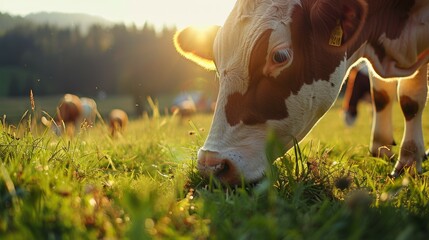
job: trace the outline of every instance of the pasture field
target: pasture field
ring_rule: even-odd
[[[160,116],[155,105],[153,116],[134,119],[121,137],[112,139],[106,126],[101,123],[92,128],[82,128],[74,138],[56,136],[40,125],[39,118],[31,118],[38,112],[29,109],[28,120],[14,127],[4,123],[0,124],[0,239],[429,239],[429,161],[423,163],[424,173],[414,177],[406,173],[396,180],[387,177],[394,163],[387,160],[369,157],[368,146],[371,123],[371,111],[368,105],[359,106],[360,114],[355,126],[351,128],[344,127],[338,102],[301,143],[285,154],[273,135],[267,138],[267,155],[274,162],[267,171],[267,177],[259,183],[234,187],[223,186],[214,179],[205,180],[200,178],[196,170],[196,151],[203,143],[210,125],[211,115],[197,115],[188,120],[182,120],[177,116]],[[395,141],[400,142],[403,122],[397,105],[395,111]],[[429,113],[426,109],[424,119],[426,146],[429,146]]]

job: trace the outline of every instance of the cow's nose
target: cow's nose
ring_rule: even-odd
[[[200,149],[198,153],[198,170],[202,176],[207,177],[213,176],[219,179],[221,182],[233,185],[239,184],[241,182],[239,173],[237,172],[236,168],[230,160],[223,158],[221,158],[219,152],[207,151]]]

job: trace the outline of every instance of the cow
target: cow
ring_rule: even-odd
[[[349,74],[347,78],[347,82],[343,102],[344,120],[347,126],[352,126],[355,122],[357,118],[358,114],[358,106],[359,102],[367,102],[371,103],[370,78],[369,72],[368,68],[364,62],[351,68]]]
[[[120,109],[114,109],[110,112],[109,117],[109,121],[110,133],[112,137],[115,137],[123,133],[128,123],[128,116],[126,112]]]
[[[82,121],[88,125],[89,127],[93,127],[95,123],[96,118],[98,113],[97,105],[94,99],[85,97],[81,97],[80,99],[81,101],[83,110],[82,115]]]
[[[405,168],[422,172],[422,164],[425,154],[421,122],[427,95],[427,64],[429,57],[429,0],[238,0],[222,27],[209,33],[205,42],[188,28],[174,35],[175,45],[184,56],[195,61],[202,60],[205,67],[217,71],[220,86],[214,115],[210,131],[204,144],[198,152],[197,166],[202,176],[216,176],[221,182],[229,184],[240,184],[242,180],[247,183],[259,181],[263,176],[269,163],[264,151],[267,132],[274,132],[287,149],[293,148],[294,139],[302,140],[335,101],[350,67],[363,60],[369,63],[374,74],[383,79],[402,78],[397,87],[399,102],[405,118],[405,129],[396,164],[389,175],[396,178]],[[380,81],[375,88],[376,111],[381,113],[390,102],[390,97],[384,87],[385,81]],[[394,143],[391,132],[373,130],[372,146],[389,146]],[[375,122],[375,128],[383,123]]]
[[[175,103],[170,109],[174,116],[175,115],[179,115],[180,119],[188,118],[192,116],[197,112],[197,108],[195,103],[193,99],[189,97],[190,98],[184,99],[183,99]]]
[[[58,104],[56,109],[56,113],[52,121],[47,120],[45,117],[42,117],[42,122],[45,126],[49,127],[59,136],[65,132],[68,136],[73,136],[78,128],[79,129],[82,118],[83,112],[83,108],[82,103],[79,97],[75,95],[71,94],[65,94],[60,100]]]

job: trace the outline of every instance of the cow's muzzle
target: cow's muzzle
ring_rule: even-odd
[[[222,158],[218,152],[208,151],[200,149],[198,153],[198,163],[197,167],[201,175],[208,178],[212,176],[218,179],[223,183],[232,185],[236,185],[240,183],[241,179],[240,175],[232,161],[228,159]]]

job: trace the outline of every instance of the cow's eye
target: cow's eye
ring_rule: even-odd
[[[275,51],[272,57],[274,63],[279,64],[288,62],[291,59],[292,55],[290,50],[288,49],[280,49]]]

